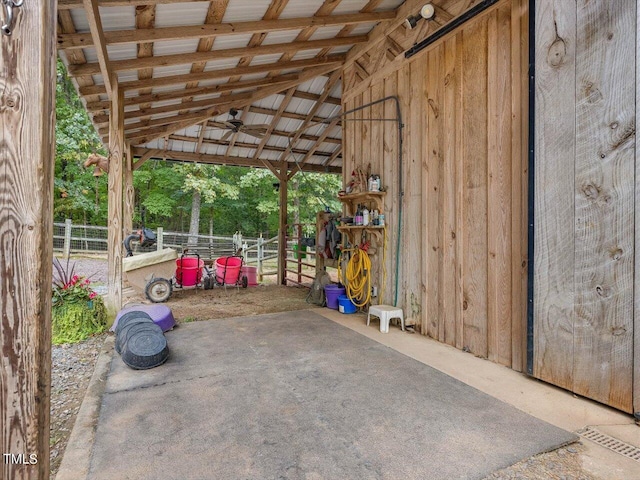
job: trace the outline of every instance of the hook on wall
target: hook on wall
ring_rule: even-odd
[[[0,29],[3,35],[8,36],[12,34],[13,29],[14,17],[14,13],[13,9],[21,7],[23,4],[24,0],[2,0],[4,14],[2,26],[1,25]]]

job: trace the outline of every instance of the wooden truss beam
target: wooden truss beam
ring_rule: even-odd
[[[156,154],[151,156],[150,158],[164,159],[185,162],[203,163],[208,164],[241,166],[261,168],[266,168],[262,162],[243,157],[201,154],[166,150],[153,150]],[[325,167],[321,165],[313,164],[308,164],[304,166],[303,171],[322,173],[331,173],[338,174],[342,171],[341,167]],[[142,156],[147,153],[149,149],[137,147],[133,147],[132,152],[134,156]],[[287,168],[295,168],[295,162],[291,162],[287,164]]]
[[[252,56],[281,53],[295,53],[302,51],[364,43],[369,39],[366,35],[348,37],[274,44],[219,50],[199,51],[194,53],[157,56],[116,61],[111,61],[111,69],[116,72],[136,70],[142,68],[150,68],[171,66],[202,62],[224,58],[237,58],[247,54]],[[93,75],[101,73],[100,63],[86,63],[81,65],[70,65],[68,71],[73,76]]]
[[[197,74],[191,74],[175,75],[144,80],[122,82],[119,87],[125,90],[137,90],[145,88],[162,87],[173,85],[185,84],[189,82],[227,78],[236,75],[248,75],[293,69],[301,69],[309,67],[324,65],[330,65],[334,67],[333,70],[341,65],[345,58],[345,55],[334,55],[320,58],[316,57],[310,59],[279,62],[261,65],[214,70]],[[106,93],[103,86],[102,91],[92,91],[93,94],[102,94]]]
[[[83,0],[86,15],[90,30],[90,38],[92,38],[98,58],[99,73],[101,73],[104,83],[105,91],[110,99],[112,90],[111,85],[115,81],[113,77],[114,73],[110,65],[107,49],[107,42],[104,33],[98,8],[97,0]]]
[[[395,19],[396,15],[394,11],[335,15],[326,16],[254,21],[245,22],[156,28],[151,30],[135,30],[135,29],[104,32],[107,44],[112,45],[179,40],[261,32],[264,33],[288,30],[298,30],[310,27],[319,27],[368,23],[377,22],[385,22]],[[58,49],[64,49],[86,48],[94,46],[91,34],[84,33],[58,34]]]
[[[309,125],[319,109],[323,104],[325,98],[327,98],[341,77],[342,71],[335,71],[325,85],[322,93],[314,105],[305,118],[305,119],[291,140],[288,148],[281,156],[280,160],[284,160],[295,144],[308,126]]]
[[[301,170],[310,158],[315,154],[317,150],[327,137],[328,135],[334,128],[338,123],[340,119],[339,117],[335,117],[331,122],[325,129],[322,133],[318,138],[314,144],[307,152],[301,161],[296,163],[296,169]],[[289,174],[289,178],[293,177],[294,171]]]
[[[248,89],[276,84],[298,79],[298,74],[286,74],[276,77],[266,78],[255,80],[249,80],[195,88],[179,89],[167,92],[126,97],[125,100],[125,106],[136,105],[140,103],[155,102],[177,99],[181,99],[187,96],[194,96],[209,95],[243,89]],[[79,91],[82,96],[104,94],[104,87],[101,85],[92,85],[85,87],[80,87]],[[108,102],[101,101],[97,102],[88,103],[88,110],[103,110],[109,108]]]
[[[173,134],[169,136],[170,140],[189,142],[195,143],[200,139],[198,138],[189,136]],[[203,139],[202,145],[228,146],[228,142],[214,139]],[[271,145],[265,145],[262,151],[283,152],[287,147],[283,147]],[[235,144],[238,148],[255,149],[260,144],[241,142],[236,142]],[[317,156],[326,157],[327,159],[334,154],[322,151],[316,153]],[[299,155],[305,155],[308,151],[301,149],[294,149],[292,152]],[[283,135],[286,136],[286,132],[279,132]],[[255,160],[259,160],[260,159],[254,156]],[[195,151],[200,151],[200,149]]]
[[[161,4],[178,3],[190,2],[209,1],[207,0],[99,0],[98,5],[103,8],[107,7],[130,6],[141,6]],[[83,0],[58,0],[58,10],[63,10],[79,9],[83,8]]]
[[[176,122],[161,128],[144,130],[140,132],[130,139],[131,143],[137,145],[146,143],[153,140],[173,133],[177,131],[223,113],[222,109],[215,107],[204,111],[184,116],[175,116]],[[261,89],[256,93],[252,99],[242,102],[234,107],[239,109],[243,108],[259,100],[280,92],[286,89],[303,83],[308,80],[340,68],[340,64],[330,63],[305,70],[299,74],[299,78],[296,80]],[[167,119],[169,123],[171,119]]]

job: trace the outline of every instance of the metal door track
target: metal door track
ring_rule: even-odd
[[[599,431],[592,427],[588,426],[576,432],[580,436],[608,449],[638,462],[640,462],[640,448],[631,445]]]

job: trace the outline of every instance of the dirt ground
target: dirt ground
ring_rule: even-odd
[[[172,311],[177,323],[241,316],[246,316],[285,311],[308,309],[313,306],[304,301],[308,292],[307,288],[273,285],[262,285],[245,289],[233,287],[216,287],[210,290],[198,289],[175,289],[166,304]],[[144,295],[134,293],[126,298],[127,304],[145,301]]]
[[[297,310],[313,307],[305,301],[308,292],[307,288],[278,286],[272,283],[246,289],[231,287],[216,287],[211,290],[195,289],[185,290],[175,289],[166,305],[170,307],[178,323]],[[53,480],[65,448],[106,333],[75,345],[54,346],[52,357],[52,410],[51,433],[52,477]],[[584,448],[579,442],[570,446],[527,459],[506,469],[492,474],[485,480],[505,480],[509,479],[532,480],[563,479],[568,480],[601,480],[589,474],[582,468],[580,455]],[[93,258],[76,258],[75,270],[77,274],[90,277],[97,286],[106,282],[106,260]],[[145,301],[144,296],[130,288],[125,290],[124,300],[128,304]]]

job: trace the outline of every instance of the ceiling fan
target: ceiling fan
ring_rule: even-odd
[[[232,108],[229,112],[231,118],[223,122],[216,122],[214,123],[218,128],[229,129],[221,138],[222,141],[226,141],[235,133],[242,133],[259,138],[263,138],[271,125],[265,124],[257,124],[245,125],[242,120],[236,118],[238,110]]]

